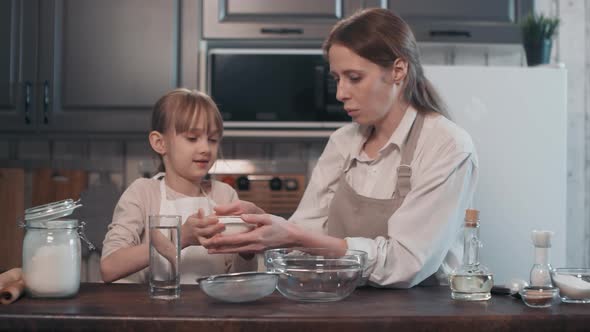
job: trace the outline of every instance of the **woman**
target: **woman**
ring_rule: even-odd
[[[234,236],[218,236],[202,241],[211,253],[242,252],[257,252],[270,248],[289,246],[320,247],[364,250],[369,254],[365,273],[370,273],[369,282],[374,286],[408,288],[420,283],[427,284],[446,282],[446,275],[461,262],[462,251],[461,230],[463,211],[469,206],[477,180],[477,156],[470,136],[447,118],[439,97],[425,77],[420,63],[417,45],[409,26],[397,15],[385,9],[367,9],[337,23],[324,43],[323,49],[337,84],[337,98],[354,121],[333,133],[313,172],[309,185],[297,210],[287,223],[278,217],[262,214],[243,215],[244,221],[261,226],[248,233]],[[242,202],[219,207],[216,214],[237,213],[257,213],[253,205]]]

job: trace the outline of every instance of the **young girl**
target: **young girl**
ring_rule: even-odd
[[[122,279],[128,282],[146,282],[149,262],[149,245],[147,235],[148,215],[181,215],[183,223],[181,231],[181,283],[194,283],[198,276],[256,269],[256,260],[243,260],[239,255],[211,255],[200,245],[201,241],[223,231],[224,227],[214,215],[213,207],[218,204],[227,204],[239,199],[235,190],[223,182],[204,180],[207,173],[216,160],[223,131],[222,118],[213,100],[201,92],[184,89],[176,89],[161,97],[154,106],[152,117],[152,130],[149,135],[150,146],[161,158],[160,173],[150,179],[136,179],[121,197],[115,209],[112,222],[104,240],[101,267],[102,278],[106,283]]]

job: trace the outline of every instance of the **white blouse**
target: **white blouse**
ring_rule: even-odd
[[[412,170],[411,189],[401,206],[388,220],[388,235],[375,238],[349,237],[345,239],[349,248],[368,252],[367,272],[371,273],[369,280],[373,285],[404,288],[414,286],[435,273],[438,280],[445,283],[447,274],[461,263],[463,252],[462,230],[464,210],[470,206],[478,178],[478,165],[476,152],[469,134],[442,115],[426,116],[411,166]],[[391,198],[395,189],[397,177],[396,170],[401,161],[400,146],[405,140],[416,116],[416,110],[410,107],[388,142],[380,150],[376,158],[371,159],[362,150],[370,129],[354,123],[344,126],[333,133],[314,170],[299,207],[289,220],[309,229],[326,232],[324,227],[345,159],[349,155],[356,160],[346,174],[346,180],[358,194],[373,198]]]

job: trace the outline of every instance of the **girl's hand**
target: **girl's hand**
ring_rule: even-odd
[[[175,270],[179,259],[178,255],[177,248],[170,238],[161,233],[160,229],[150,229],[150,240],[151,244],[157,252],[167,260],[172,265],[172,269]]]
[[[270,248],[286,247],[299,245],[297,241],[299,230],[293,223],[288,222],[281,218],[267,214],[246,214],[241,216],[244,221],[251,224],[259,226],[251,231],[244,233],[224,236],[224,235],[215,236],[211,238],[202,240],[201,244],[208,249],[208,252],[212,254],[217,253],[234,253],[238,252],[245,253],[254,253],[261,252]]]
[[[202,209],[199,209],[197,213],[188,217],[186,221],[182,226],[181,231],[181,249],[191,245],[200,245],[207,239],[221,232],[225,229],[225,225],[219,222],[217,216],[213,215],[205,217]]]
[[[219,216],[233,215],[252,214],[263,214],[266,212],[260,208],[253,203],[248,201],[238,200],[231,203],[214,207],[215,213]]]

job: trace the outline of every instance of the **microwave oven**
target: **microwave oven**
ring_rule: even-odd
[[[336,83],[329,73],[329,66],[319,49],[250,49],[214,48],[207,51],[207,70],[205,91],[209,93],[218,106],[223,118],[225,128],[294,128],[299,129],[310,128],[337,128],[352,121],[343,109],[343,104],[336,99]]]

